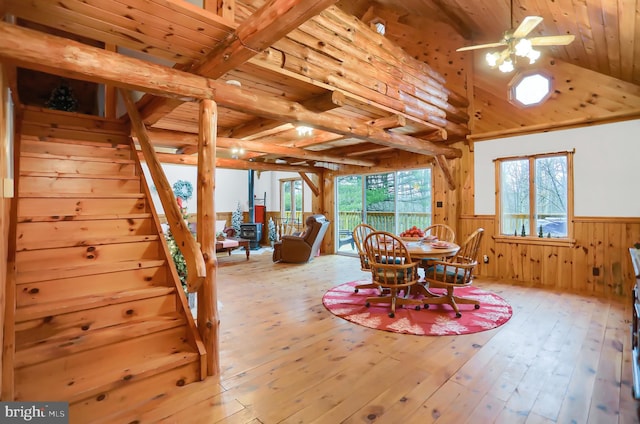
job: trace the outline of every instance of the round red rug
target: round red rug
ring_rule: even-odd
[[[369,279],[344,283],[329,290],[323,297],[323,304],[333,314],[348,321],[370,328],[386,331],[417,335],[452,335],[469,334],[496,328],[508,321],[512,315],[512,308],[504,299],[495,294],[473,286],[456,289],[456,295],[480,300],[480,309],[474,309],[473,305],[459,305],[462,317],[456,318],[452,308],[448,305],[430,305],[429,309],[423,309],[416,311],[413,307],[397,308],[394,318],[388,318],[389,304],[372,304],[367,308],[365,304],[366,297],[377,296],[378,291],[374,289],[361,289],[358,293],[354,293],[354,287],[358,284],[369,283]],[[438,293],[439,289],[433,289],[433,293]]]

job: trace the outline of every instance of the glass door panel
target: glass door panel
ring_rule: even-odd
[[[342,176],[337,178],[337,187],[336,191],[337,195],[336,203],[337,207],[337,224],[336,228],[338,232],[336,237],[337,243],[336,250],[343,252],[355,252],[351,244],[350,237],[355,226],[363,222],[364,213],[363,204],[362,176],[354,175]]]
[[[396,208],[395,201],[395,173],[392,172],[388,173],[367,175],[365,178],[365,206],[364,221],[375,228],[380,231],[387,231],[393,233],[397,233],[395,212]]]

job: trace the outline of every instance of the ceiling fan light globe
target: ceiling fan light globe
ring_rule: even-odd
[[[527,39],[522,38],[515,45],[514,50],[515,48],[515,53],[517,56],[524,57],[528,57],[529,54],[532,50],[532,43]]]
[[[513,63],[510,58],[508,58],[501,64],[500,64],[498,68],[501,72],[506,73],[512,72],[514,70],[514,66]]]
[[[500,56],[498,52],[495,52],[491,53],[487,53],[485,57],[486,60],[490,67],[496,67],[498,64],[498,60]]]
[[[529,58],[530,62],[530,64],[534,64],[535,62],[541,55],[540,51],[533,49],[531,49],[527,56]]]

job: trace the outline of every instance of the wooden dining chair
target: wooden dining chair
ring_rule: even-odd
[[[457,319],[462,316],[457,304],[473,304],[475,309],[479,309],[480,305],[478,300],[459,297],[454,294],[456,288],[465,287],[472,284],[473,272],[477,265],[477,258],[479,246],[484,232],[483,228],[479,228],[468,237],[456,255],[448,261],[436,260],[432,262],[425,270],[424,280],[420,283],[423,284],[430,295],[422,299],[425,309],[434,304],[447,304],[451,306],[455,312]],[[432,288],[445,288],[447,292],[441,295],[434,294],[428,290]]]
[[[437,237],[437,241],[442,241],[450,243],[453,243],[455,239],[455,233],[453,229],[449,226],[445,224],[434,224],[424,229],[424,237],[431,236]],[[422,258],[421,261],[420,266],[425,269],[429,267],[433,262],[437,260],[441,260],[441,258]]]
[[[430,235],[437,237],[438,240],[452,243],[455,239],[455,233],[453,229],[449,226],[445,224],[434,224],[424,229],[424,236],[426,237]]]
[[[380,288],[380,295],[376,297],[368,297],[364,305],[368,307],[373,303],[390,303],[389,317],[395,317],[396,306],[412,305],[419,310],[423,300],[410,298],[411,287],[419,282],[418,262],[413,262],[405,244],[398,236],[385,231],[374,231],[364,238],[364,246],[367,256],[368,263],[372,274],[372,283]]]
[[[354,242],[358,252],[362,272],[363,271],[370,272],[371,270],[368,261],[366,252],[364,248],[364,239],[370,234],[375,231],[375,228],[370,225],[363,223],[356,225],[352,233]],[[355,286],[354,291],[356,294],[361,289],[374,288],[378,288],[377,284],[369,283],[367,284],[360,284]]]

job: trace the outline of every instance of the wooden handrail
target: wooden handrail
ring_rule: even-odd
[[[151,144],[145,127],[129,90],[119,89],[129,115],[132,128],[135,132],[143,154],[164,210],[170,230],[185,260],[187,268],[187,291],[192,293],[197,291],[202,284],[206,276],[206,264],[201,250],[184,220],[180,211],[170,184],[165,175],[154,149]]]

